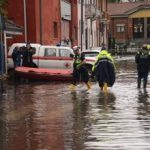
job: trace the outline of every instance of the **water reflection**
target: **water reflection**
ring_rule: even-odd
[[[73,112],[72,110],[73,116],[73,127],[72,125],[73,135],[72,133],[73,142],[72,147],[69,148],[71,149],[80,150],[84,149],[84,139],[85,133],[84,129],[86,124],[87,124],[87,118],[86,116],[88,115],[89,107],[89,102],[90,100],[88,94],[89,94],[85,89],[81,89],[81,91],[79,92],[71,92],[71,97],[73,104]]]
[[[34,85],[26,84],[24,85],[20,85],[15,87],[8,89],[7,93],[0,106],[2,112],[0,116],[1,124],[1,130],[4,132],[1,132],[1,150],[39,150],[43,149],[45,150],[54,149],[59,150],[64,149],[63,132],[63,126],[62,115],[59,103],[59,101],[55,95],[51,94],[52,89],[57,87],[58,90],[57,84],[52,87],[48,87],[48,85]]]
[[[142,132],[144,132],[146,137],[145,136],[145,140],[149,141],[150,139],[150,135],[149,137],[150,133],[150,106],[149,108],[150,104],[149,94],[148,91],[145,89],[140,89],[139,91],[138,100],[139,104],[138,111],[138,119],[139,119],[144,131]]]

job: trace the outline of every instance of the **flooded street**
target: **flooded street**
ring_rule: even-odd
[[[150,101],[150,77],[147,90],[138,90],[136,82],[137,75],[134,60],[125,59],[118,62],[116,66],[117,70],[117,76],[116,81],[113,87],[108,89],[108,94],[104,95],[100,90],[97,83],[92,82],[92,89],[87,92],[84,84],[79,84],[74,92],[68,90],[69,83],[56,83],[54,82],[50,83],[46,82],[42,83],[35,82],[29,83],[10,84],[6,85],[4,94],[0,94],[0,150],[150,150]]]

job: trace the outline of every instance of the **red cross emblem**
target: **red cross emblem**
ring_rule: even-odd
[[[64,66],[67,68],[69,68],[70,64],[71,63],[66,62],[65,64],[64,62]]]

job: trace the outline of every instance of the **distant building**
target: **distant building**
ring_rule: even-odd
[[[112,42],[114,39],[116,44],[121,46],[126,45],[131,46],[135,46],[139,47],[140,46],[144,43],[149,43],[150,45],[150,2],[137,2],[131,3],[127,2],[129,3],[109,3],[108,6],[108,10],[110,17],[109,36],[109,38]]]
[[[78,23],[79,28],[78,29],[78,42],[80,46],[81,44],[81,37],[82,29],[81,29],[83,26],[83,30],[82,41],[83,49],[89,49],[92,47],[98,47],[103,45],[103,44],[107,45],[107,37],[108,21],[107,4],[107,0],[93,0],[95,1],[88,0],[84,0],[83,7],[83,12],[81,12],[81,0],[79,0],[78,3],[78,19],[79,19]],[[83,13],[83,25],[81,28],[81,21],[82,23],[81,16]]]

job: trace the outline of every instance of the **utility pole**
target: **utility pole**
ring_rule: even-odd
[[[84,31],[83,26],[83,22],[84,24],[83,19],[83,8],[84,0],[81,0],[81,52],[83,49],[83,29]]]

